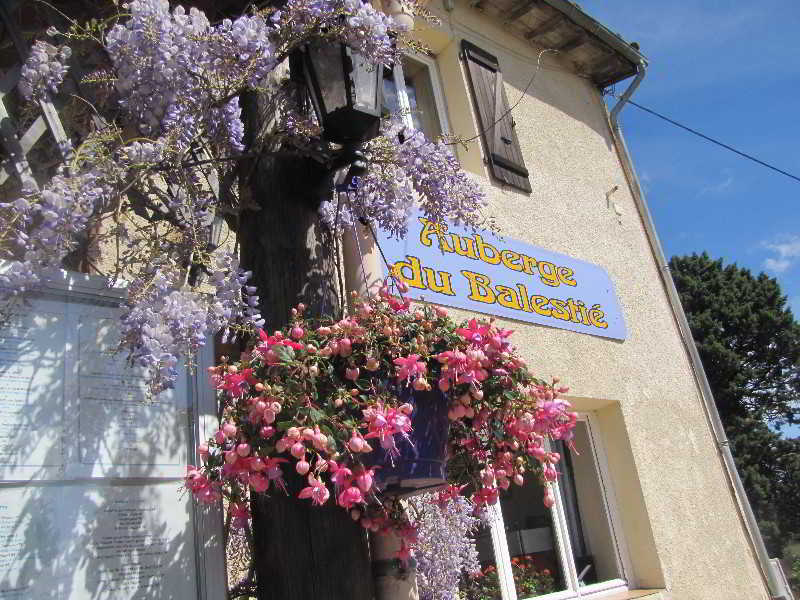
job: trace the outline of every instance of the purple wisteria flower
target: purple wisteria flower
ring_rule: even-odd
[[[472,574],[480,570],[477,550],[472,536],[483,521],[475,513],[475,507],[467,498],[457,495],[449,497],[442,497],[435,494],[424,494],[408,499],[411,509],[410,514],[418,530],[419,542],[414,552],[417,562],[417,578],[420,600],[459,600],[458,588],[461,577],[466,574]]]
[[[49,92],[56,93],[63,80],[69,68],[65,64],[71,55],[71,49],[67,46],[57,47],[41,40],[33,44],[30,55],[22,67],[18,87],[23,96],[27,99],[40,100]]]
[[[481,209],[487,204],[482,189],[462,171],[456,158],[444,143],[428,141],[422,132],[393,121],[382,135],[367,146],[366,153],[370,171],[359,180],[357,189],[344,200],[323,203],[320,216],[332,227],[338,217],[340,226],[351,227],[357,219],[364,218],[376,224],[392,236],[402,238],[406,236],[409,216],[415,202],[427,218],[435,222],[446,222],[478,228],[482,226]]]

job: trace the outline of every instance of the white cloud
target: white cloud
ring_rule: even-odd
[[[720,181],[703,187],[698,193],[698,197],[709,195],[721,195],[723,194],[732,188],[734,180],[732,173],[729,169],[725,169],[721,174],[724,178]]]
[[[770,270],[776,273],[782,273],[788,269],[792,264],[790,260],[786,259],[780,259],[766,258],[763,263],[765,269]]]
[[[800,236],[794,235],[782,236],[775,241],[771,242],[762,242],[761,246],[776,254],[776,256],[767,258],[763,261],[764,268],[772,271],[776,273],[783,273],[800,260]]]

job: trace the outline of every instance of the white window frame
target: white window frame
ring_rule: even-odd
[[[422,64],[427,67],[434,98],[435,107],[441,130],[443,135],[449,134],[450,130],[443,90],[437,65],[435,58],[419,53],[406,53],[407,57]],[[407,127],[414,128],[411,112],[411,108],[406,87],[402,61],[398,61],[393,67],[393,77],[402,121]]]
[[[559,480],[553,484],[555,501],[552,511],[554,536],[559,560],[566,580],[567,589],[540,596],[534,596],[535,600],[565,600],[575,598],[600,598],[609,594],[628,591],[628,582],[632,574],[630,559],[622,533],[615,495],[611,482],[605,448],[597,433],[596,419],[592,413],[579,414],[579,421],[586,424],[588,435],[592,450],[597,477],[603,492],[602,497],[616,551],[615,561],[622,577],[580,587],[577,580],[578,574],[572,556],[572,550],[568,532],[566,512],[561,497]],[[504,522],[500,502],[489,509],[489,523],[495,560],[503,600],[530,600],[518,596],[513,578]]]

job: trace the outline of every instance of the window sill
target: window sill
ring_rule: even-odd
[[[642,598],[646,598],[649,600],[658,600],[662,598],[661,593],[664,589],[639,589],[635,590],[631,590],[612,592],[608,593],[600,592],[585,597],[587,598],[601,600],[632,600]]]

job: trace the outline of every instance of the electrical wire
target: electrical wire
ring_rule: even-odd
[[[517,101],[501,115],[491,124],[474,136],[465,140],[459,140],[453,143],[465,144],[475,140],[494,129],[495,126],[499,123],[516,108],[525,97],[529,89],[532,87],[541,68],[541,62],[542,56],[547,52],[557,54],[559,50],[547,48],[540,51],[537,58],[537,65],[528,83],[522,91]]]
[[[673,125],[734,153],[758,164],[788,177],[800,183],[800,177],[772,165],[751,155],[744,152],[680,123],[653,110],[643,106],[631,100],[626,103],[633,105],[639,109],[665,121]],[[618,100],[619,96],[614,95]]]

